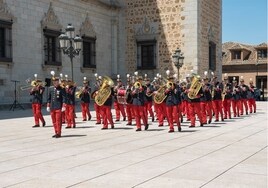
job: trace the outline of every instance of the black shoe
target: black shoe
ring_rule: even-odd
[[[181,132],[182,131],[181,127],[178,127],[178,132]]]
[[[69,129],[73,127],[70,126],[66,126],[68,127],[65,127],[65,129]]]
[[[145,130],[148,130],[149,126],[149,125],[148,123],[145,127]]]
[[[53,138],[57,137],[56,136],[56,134],[51,137]]]
[[[210,119],[208,122],[208,124],[210,124],[212,120]]]
[[[124,116],[123,121],[126,121],[126,117],[125,118]]]
[[[113,126],[112,124],[111,129],[114,129],[114,125]]]
[[[222,121],[224,121],[223,117],[221,120]]]
[[[188,127],[190,128],[194,128],[196,126],[192,125],[190,126]]]
[[[132,125],[132,123],[128,123],[125,125]]]
[[[246,115],[248,115],[248,112],[246,112]]]
[[[76,125],[75,125],[71,128],[76,128]]]
[[[115,121],[117,122],[121,120],[116,119]]]
[[[183,123],[183,118],[181,118],[181,123]]]
[[[253,112],[256,113],[256,111]]]
[[[46,124],[46,122],[43,122],[42,125],[44,128]]]
[[[60,138],[62,136],[58,134],[57,135],[56,133],[55,138]]]
[[[159,124],[161,125],[158,125],[158,127],[163,127],[163,124]]]
[[[219,120],[215,120],[215,122],[219,122]]]
[[[40,125],[33,125],[35,126],[31,126],[34,128],[40,127]]]
[[[81,120],[84,121],[86,121],[86,119]]]
[[[97,122],[94,124],[101,124],[101,122]]]
[[[136,129],[136,131],[141,131],[141,128],[137,128],[139,129]]]
[[[88,119],[89,122],[91,119],[91,115]]]
[[[152,117],[152,122],[154,122],[154,117]]]
[[[201,122],[200,126],[203,127],[203,124]]]
[[[62,124],[65,124],[67,122],[63,121]]]
[[[100,130],[107,130],[109,128],[106,127],[104,127]]]
[[[174,132],[174,130],[172,129],[167,132],[170,133]]]

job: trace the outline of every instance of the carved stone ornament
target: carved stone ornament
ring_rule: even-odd
[[[56,15],[52,6],[52,2],[50,2],[49,8],[47,14],[46,12],[41,22],[42,27],[44,28],[48,28],[54,30],[59,30],[63,27],[62,26],[59,22],[58,17]]]
[[[11,21],[13,20],[13,16],[8,9],[7,4],[3,1],[5,0],[0,0],[0,19],[2,20]]]
[[[95,38],[96,37],[96,33],[94,29],[93,25],[92,25],[90,20],[88,14],[87,15],[84,22],[82,23],[80,31],[81,36],[91,37]]]
[[[157,34],[158,26],[155,24],[149,22],[147,17],[145,17],[143,24],[136,25],[135,30],[135,35],[144,35],[153,34]]]
[[[214,33],[214,29],[213,26],[209,25],[208,30],[208,37],[209,41],[213,41],[214,39],[214,35],[215,37]]]

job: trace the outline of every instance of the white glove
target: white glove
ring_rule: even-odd
[[[63,106],[61,111],[63,112],[67,109]]]
[[[47,112],[50,112],[50,107],[48,107],[46,108]]]

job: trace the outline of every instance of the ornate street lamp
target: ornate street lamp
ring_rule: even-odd
[[[184,62],[184,58],[183,54],[180,49],[176,49],[173,55],[172,56],[172,60],[174,63],[174,64],[178,69],[178,81],[180,77],[179,74],[180,68],[183,66]]]
[[[81,51],[82,41],[81,36],[80,38],[77,34],[75,37],[75,28],[71,25],[73,24],[68,24],[67,28],[66,29],[65,28],[66,32],[60,35],[59,38],[60,43],[60,47],[62,50],[64,54],[68,55],[71,61],[71,78],[73,82],[73,58],[76,56],[78,56],[80,51]]]

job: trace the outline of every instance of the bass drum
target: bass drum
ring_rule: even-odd
[[[117,100],[119,104],[127,104],[126,97],[126,90],[124,89],[118,89],[117,94]]]

